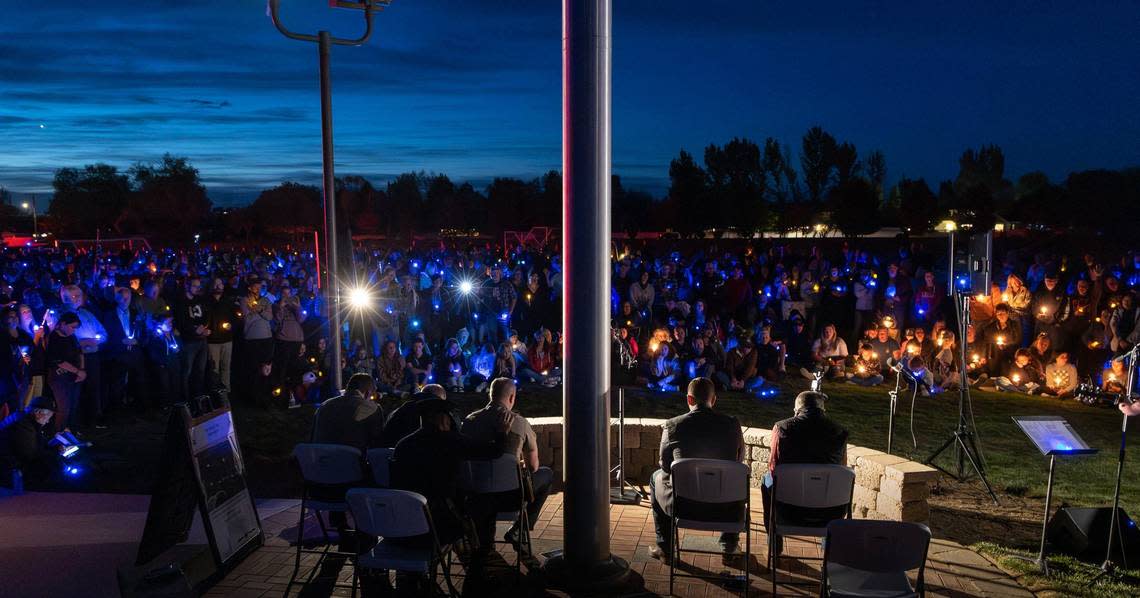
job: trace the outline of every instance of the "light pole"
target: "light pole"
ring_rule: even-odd
[[[37,208],[35,196],[33,193],[30,204],[26,201],[22,203],[22,208],[25,210],[30,210],[32,215],[33,223],[33,239],[38,238]]]
[[[280,0],[269,0],[270,16],[276,28],[289,39],[318,43],[320,80],[322,136],[324,222],[326,256],[326,287],[329,298],[328,309],[332,371],[332,382],[338,392],[343,388],[342,371],[340,365],[342,350],[340,299],[338,278],[337,227],[333,149],[333,133],[329,60],[330,45],[360,46],[371,37],[373,13],[389,5],[392,0],[335,0],[329,4],[334,7],[363,10],[366,29],[358,38],[333,38],[328,31],[322,30],[315,35],[295,33],[286,28],[280,20],[278,12]]]

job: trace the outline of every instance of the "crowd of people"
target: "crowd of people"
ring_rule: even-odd
[[[36,248],[7,249],[0,253],[0,303],[7,305],[0,363],[0,399],[10,412],[20,411],[35,396],[50,395],[56,404],[55,425],[62,430],[101,426],[129,406],[161,407],[214,389],[261,405],[318,402],[336,394],[328,383],[333,368],[372,376],[380,393],[402,395],[434,382],[452,391],[484,391],[491,379],[505,377],[524,385],[559,385],[561,378],[562,267],[558,248],[439,243],[414,248],[380,249],[360,245],[351,253],[353,277],[342,285],[364,294],[364,301],[345,301],[343,362],[330,363],[326,291],[320,287],[314,253],[292,249],[121,250]],[[1079,380],[1091,379],[1107,390],[1121,392],[1125,376],[1119,356],[1140,340],[1140,316],[1134,291],[1140,280],[1140,253],[1108,256],[1010,252],[997,261],[992,292],[974,297],[966,363],[961,363],[954,305],[945,292],[944,243],[884,242],[874,251],[845,242],[694,245],[685,250],[682,242],[658,241],[614,247],[611,300],[615,382],[674,392],[684,380],[707,376],[720,388],[764,395],[785,376],[816,376],[863,385],[891,384],[890,368],[901,364],[927,393],[966,383],[992,385],[1001,390],[1070,395]]]

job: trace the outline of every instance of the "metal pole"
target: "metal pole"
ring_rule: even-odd
[[[1050,460],[1044,518],[1042,526],[1042,531],[1038,558],[1039,564],[1044,575],[1049,576],[1049,571],[1047,561],[1045,556],[1046,540],[1046,532],[1049,518],[1049,514],[1051,503],[1052,489],[1056,459],[1056,455],[1050,455]]]
[[[33,223],[33,240],[38,236],[37,207],[36,200],[36,195],[32,194],[31,198],[31,202]]]
[[[339,286],[337,280],[338,261],[337,248],[337,223],[333,142],[332,104],[329,59],[330,33],[322,30],[318,35],[320,78],[322,138],[324,225],[325,236],[327,281],[326,285],[330,342],[331,373],[334,389],[338,392],[343,388],[342,371],[341,367],[342,339]]]
[[[556,587],[591,587],[619,585],[629,577],[628,564],[611,556],[609,538],[609,480],[610,334],[609,326],[611,203],[611,101],[610,56],[611,0],[563,0],[563,258],[565,282],[564,321],[564,358],[566,375],[563,387],[564,429],[564,550],[561,557],[547,560],[547,574]]]
[[[954,292],[956,287],[955,282],[955,233],[951,231],[948,235],[949,239],[948,279],[947,284],[947,295],[954,298]]]

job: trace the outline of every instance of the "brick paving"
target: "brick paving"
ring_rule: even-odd
[[[320,558],[316,555],[304,555],[297,584],[288,585],[293,570],[294,546],[299,508],[298,504],[262,519],[267,542],[206,594],[211,597],[310,596],[350,596],[351,566],[330,556],[320,571],[314,569]],[[928,595],[958,598],[969,596],[1033,596],[993,564],[970,549],[950,541],[935,539],[930,548],[926,576]],[[514,579],[514,551],[506,545],[497,546],[500,555],[512,568],[494,574],[490,585],[463,587],[462,570],[458,564],[452,565],[453,579],[465,596],[566,596],[563,592],[546,590],[538,565],[543,559],[542,554],[562,546],[562,494],[552,495],[537,520],[532,538],[537,559],[531,559],[522,580]],[[639,505],[612,505],[610,523],[612,552],[628,561],[632,569],[644,581],[644,591],[628,592],[628,596],[669,595],[668,566],[650,557],[647,549],[655,540],[651,510],[645,500]],[[752,596],[771,596],[771,576],[766,564],[766,536],[762,530],[759,492],[754,490],[751,577]],[[713,597],[742,595],[742,587],[682,578],[675,581],[674,596]],[[682,559],[688,571],[739,576],[741,570],[725,565],[719,555],[685,554]],[[819,581],[818,562],[781,559],[779,580],[790,580],[789,571],[796,580]],[[818,544],[789,538],[783,554],[795,557],[821,557]],[[713,533],[681,530],[682,546],[700,548],[716,546]],[[798,588],[779,587],[779,595],[818,595],[818,583]],[[319,542],[320,531],[311,517],[305,529],[306,542]],[[311,573],[317,576],[308,583],[303,583]],[[332,587],[333,579],[345,587]],[[506,530],[500,523],[499,534]]]

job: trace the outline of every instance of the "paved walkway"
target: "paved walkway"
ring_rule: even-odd
[[[252,555],[206,595],[212,597],[251,597],[288,595],[321,596],[349,596],[349,589],[331,587],[334,574],[339,583],[348,584],[351,579],[351,567],[335,559],[326,561],[322,571],[313,571],[318,557],[306,555],[302,562],[300,580],[314,572],[319,576],[309,583],[287,587],[292,570],[299,507],[295,506],[263,519],[268,544]],[[958,598],[969,596],[1029,596],[1033,595],[974,551],[955,543],[936,539],[931,545],[926,576],[928,595]],[[654,541],[652,514],[647,501],[639,505],[611,506],[611,551],[630,562],[632,570],[644,580],[644,590],[627,593],[639,596],[668,594],[668,567],[648,555],[647,549]],[[501,576],[491,587],[465,588],[465,596],[565,596],[561,592],[545,590],[541,572],[528,570],[521,584],[515,586],[513,576]],[[542,554],[562,546],[562,494],[555,494],[545,506],[534,529],[534,551],[541,562]],[[753,552],[751,584],[754,596],[771,596],[771,577],[766,565],[766,534],[755,528],[752,535]],[[678,580],[673,593],[678,596],[706,597],[740,595],[740,590],[697,580]],[[818,563],[781,559],[780,580],[786,580],[789,567],[801,580],[819,580]],[[724,566],[719,555],[685,555],[684,562],[706,571],[740,574],[738,570]],[[819,545],[790,539],[785,546],[785,555],[800,557],[820,557]],[[682,547],[699,547],[716,545],[711,533],[682,531]],[[819,595],[818,584],[797,589],[780,587],[780,595]],[[754,492],[754,527],[762,528],[759,493]],[[321,536],[319,530],[311,518],[304,537],[315,540]],[[500,551],[507,562],[514,564],[514,552],[504,545]],[[461,570],[457,564],[452,571],[461,576]],[[462,588],[462,579],[457,577],[456,584]]]

